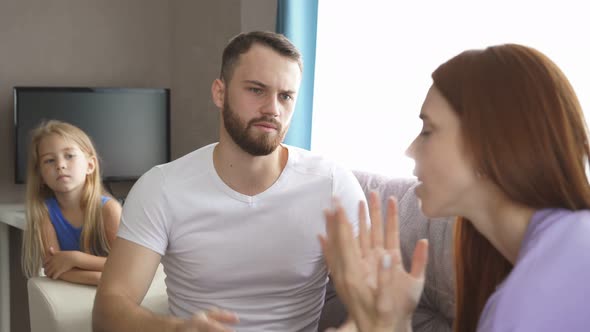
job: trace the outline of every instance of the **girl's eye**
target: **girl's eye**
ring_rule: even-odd
[[[43,159],[43,164],[49,164],[55,161],[53,160],[55,159],[45,159],[44,161]]]
[[[73,154],[67,154],[65,155],[66,159],[70,159],[76,156]]]

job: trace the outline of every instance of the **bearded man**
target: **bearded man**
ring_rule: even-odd
[[[302,74],[302,56],[292,43],[282,35],[269,32],[249,32],[234,37],[223,51],[221,74],[212,84],[212,99],[221,112],[219,142],[203,147],[167,164],[154,167],[140,178],[127,197],[117,238],[110,253],[96,297],[93,324],[95,331],[257,331],[317,331],[328,274],[318,239],[318,234],[325,234],[324,210],[332,207],[333,196],[338,196],[355,228],[358,224],[358,201],[364,199],[363,191],[352,173],[317,155],[282,143],[292,117]],[[165,268],[170,316],[157,315],[139,306],[161,261]]]

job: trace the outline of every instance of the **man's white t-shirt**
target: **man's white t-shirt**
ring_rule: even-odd
[[[131,190],[125,203],[118,236],[150,249],[161,255],[165,272],[170,311],[174,315],[187,318],[198,311],[216,307],[235,312],[240,320],[236,331],[317,331],[317,326],[324,299],[327,271],[318,238],[318,234],[325,234],[324,210],[331,207],[335,196],[339,198],[356,230],[358,226],[358,202],[366,198],[353,174],[320,157],[298,148],[284,145],[289,151],[287,164],[277,181],[265,191],[255,196],[249,196],[238,193],[225,184],[215,171],[212,158],[215,143],[195,151],[173,162],[155,167],[142,176]]]

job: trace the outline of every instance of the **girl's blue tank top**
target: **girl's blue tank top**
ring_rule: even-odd
[[[60,247],[60,250],[74,250],[81,251],[80,244],[80,236],[81,238],[82,227],[74,227],[69,221],[65,219],[55,197],[47,198],[45,202],[47,207],[51,221],[54,227]],[[106,196],[101,196],[101,204],[104,205],[111,197]]]

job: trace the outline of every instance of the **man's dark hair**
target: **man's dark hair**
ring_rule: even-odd
[[[242,33],[232,38],[223,51],[220,77],[224,82],[229,83],[236,65],[240,56],[248,51],[254,44],[258,44],[269,47],[281,55],[289,58],[297,62],[302,72],[303,70],[302,56],[297,49],[284,35],[272,32],[262,31],[252,31],[254,32]]]

